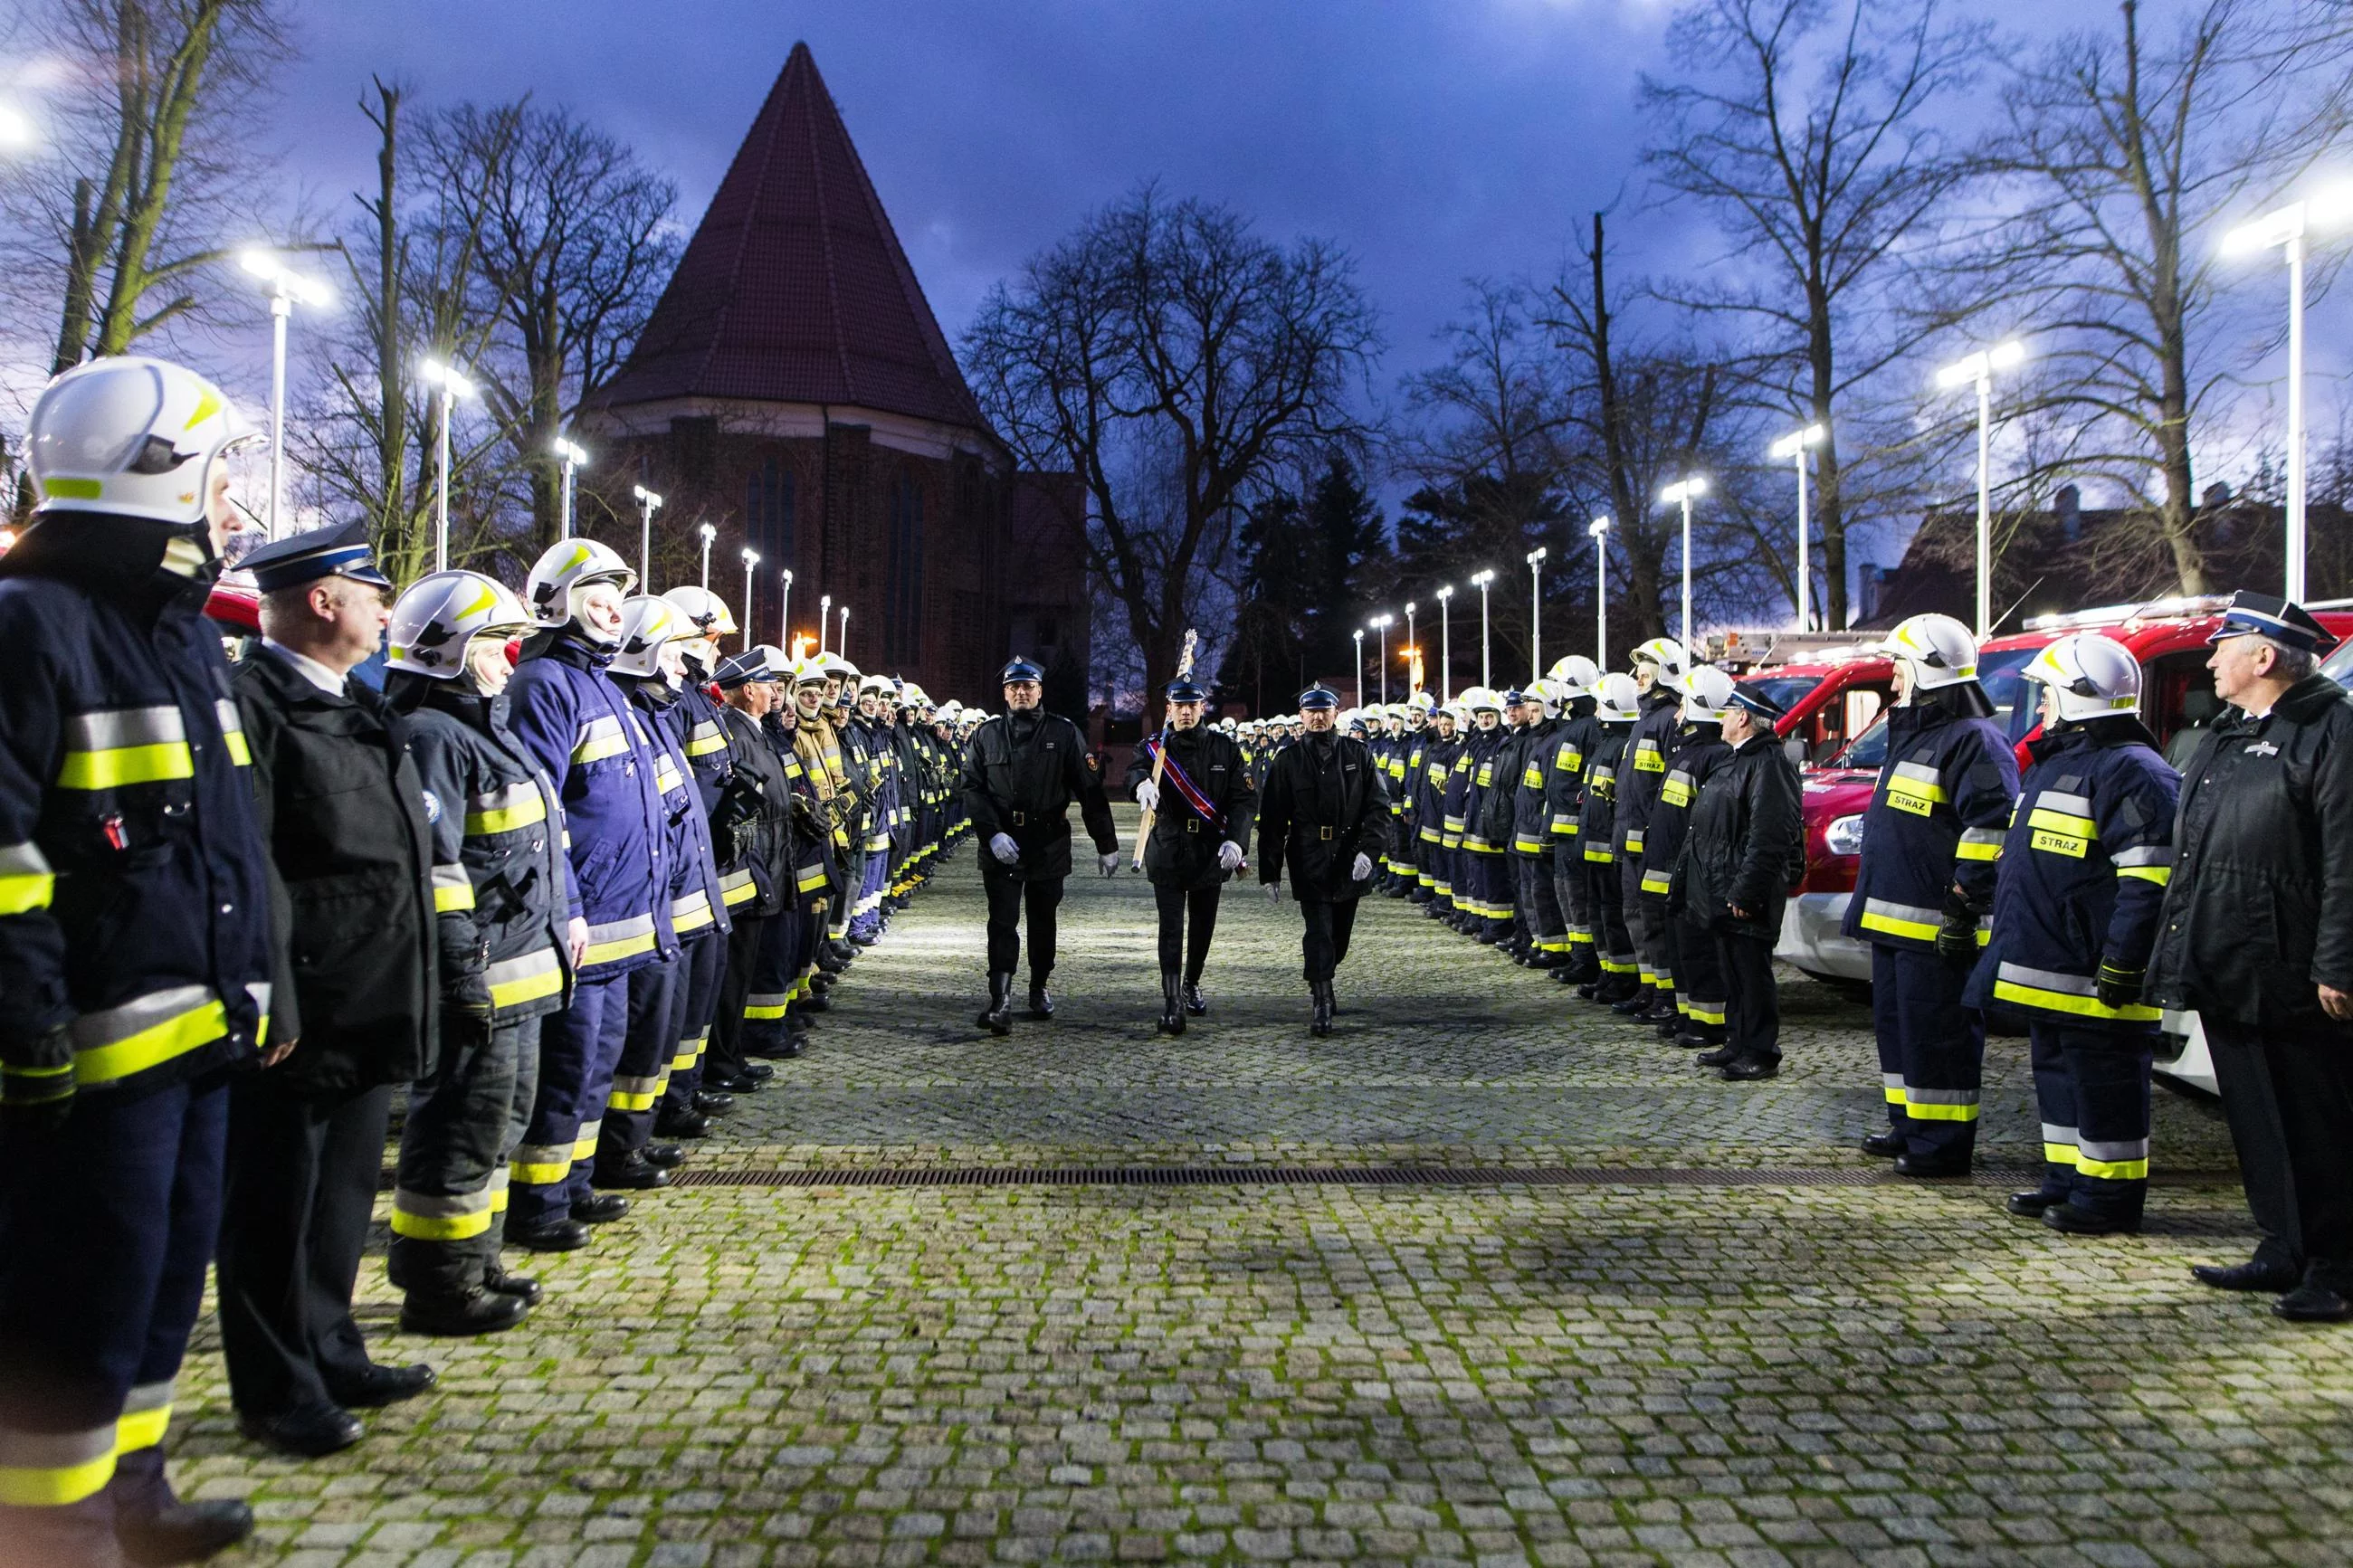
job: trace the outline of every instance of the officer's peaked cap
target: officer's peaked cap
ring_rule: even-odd
[[[2242,590],[2233,595],[2224,612],[2222,624],[2208,639],[2211,644],[2244,635],[2261,636],[2282,646],[2324,656],[2337,647],[2339,640],[2300,605],[2281,597]]]

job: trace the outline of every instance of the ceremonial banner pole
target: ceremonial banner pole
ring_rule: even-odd
[[[1143,812],[1133,857],[1132,869],[1142,869],[1145,847],[1156,812],[1148,808]],[[1198,637],[1197,630],[1187,629],[1176,677],[1179,681],[1189,677],[1193,665]],[[1166,711],[1164,707],[1164,724],[1159,746],[1155,752],[1150,781],[1156,795],[1161,784],[1166,760],[1167,735]]]

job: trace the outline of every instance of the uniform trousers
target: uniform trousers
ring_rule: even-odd
[[[1664,895],[1641,891],[1641,858],[1630,856],[1620,861],[1621,904],[1634,944],[1641,983],[1654,992],[1672,996],[1674,984],[1672,969],[1673,942]]]
[[[497,1227],[508,1202],[509,1159],[534,1093],[538,1065],[540,1020],[537,1016],[503,1024],[444,1013],[437,1073],[411,1086],[400,1144],[387,1269],[395,1286],[426,1296],[455,1296],[480,1287],[495,1270],[500,1242]]]
[[[1525,940],[1536,951],[1565,955],[1568,951],[1567,924],[1554,882],[1551,855],[1538,857],[1514,853],[1512,862],[1517,883],[1516,905]]]
[[[525,1135],[512,1158],[510,1225],[536,1226],[567,1218],[574,1197],[574,1165],[593,1159],[612,1078],[626,1038],[630,990],[626,974],[603,973],[577,980],[568,1007],[543,1021],[540,1076]],[[582,1163],[578,1196],[587,1196],[587,1168]]]
[[[1566,946],[1575,968],[1591,969],[1596,948],[1589,880],[1586,874],[1581,845],[1575,836],[1556,839],[1551,867],[1556,900],[1563,914]]]
[[[682,950],[632,972],[628,978],[627,1024],[622,1045],[602,1094],[603,1110],[596,1125],[594,1164],[610,1170],[624,1164],[649,1142],[652,1121],[677,1045],[678,999],[686,974]],[[593,1188],[593,1169],[584,1158],[572,1173],[572,1197],[575,1203],[587,1198]]]
[[[1677,1008],[1694,1034],[1714,1045],[1725,1039],[1729,978],[1724,966],[1717,937],[1708,925],[1684,910],[1668,914],[1665,919],[1672,949],[1672,973]]]
[[[682,1114],[692,1110],[716,1017],[721,980],[729,954],[728,938],[712,926],[689,935],[681,944],[681,982],[673,989],[677,1014],[673,1027],[677,1044],[656,1113]]]
[[[744,1048],[746,1037],[745,1008],[754,966],[774,921],[782,916],[752,916],[738,912],[733,918],[733,929],[726,940],[724,963],[720,979],[710,1047],[704,1062],[705,1075],[732,1079],[741,1074],[747,1062]]]
[[[1947,961],[1935,952],[1873,942],[1873,1022],[1891,1127],[1916,1160],[1966,1164],[1972,1155],[1979,1110],[1984,1034],[1983,1015],[1961,1002],[1970,966]]]
[[[745,1057],[774,1056],[786,1046],[791,1028],[787,1019],[804,941],[812,924],[809,917],[788,909],[768,919],[765,932],[746,974],[737,1014],[741,1026],[738,1049]]]
[[[1776,937],[1721,927],[1701,935],[1711,939],[1725,992],[1723,1039],[1736,1059],[1779,1062],[1781,1056],[1778,1041],[1778,986],[1771,964]],[[1685,931],[1701,931],[1686,922]],[[1767,928],[1778,932],[1778,921]]]
[[[2149,1148],[2153,1030],[2108,1027],[2036,1016],[2030,1019],[2031,1060],[2037,1095],[2045,1164],[2042,1191],[2047,1196],[2129,1224],[2137,1224],[2144,1213]]]
[[[1620,876],[1615,862],[1588,860],[1585,864],[1598,952],[1598,963],[1604,980],[1616,994],[1630,994],[1639,977],[1639,957],[1634,938],[1627,921]]]
[[[83,1092],[57,1130],[13,1121],[0,1125],[0,1539],[33,1562],[100,1554],[119,1515],[143,1515],[169,1503],[160,1447],[170,1415],[173,1386],[200,1302],[219,1229],[229,1096],[226,1073],[137,1095]]]
[[[2202,1016],[2224,1110],[2240,1161],[2244,1191],[2261,1237],[2254,1258],[2260,1262],[2283,1264],[2300,1271],[2306,1280],[2345,1293],[2353,1292],[2353,1046],[2344,1030],[2318,1027],[2260,1027]]]
[[[1204,970],[1216,927],[1223,887],[1222,880],[1206,887],[1188,889],[1155,883],[1154,891],[1158,919],[1158,952],[1160,971],[1165,974],[1177,973],[1181,964],[1185,983],[1197,984]]]
[[[239,1413],[261,1420],[339,1403],[338,1392],[362,1383],[372,1365],[351,1304],[376,1194],[393,1093],[390,1084],[333,1094],[301,1092],[267,1069],[241,1076],[232,1086],[224,1215],[218,1265],[219,1320],[232,1399]]]
[[[995,868],[993,857],[983,863],[983,882],[987,902],[987,942],[988,970],[993,973],[1013,972],[1020,957],[1020,922],[1026,915],[1029,952],[1029,968],[1032,983],[1043,983],[1054,965],[1058,907],[1063,893],[1062,878],[1021,879]]]
[[[1503,851],[1466,851],[1472,872],[1472,912],[1483,921],[1486,935],[1495,941],[1508,940],[1511,931],[1513,901],[1514,894],[1513,874],[1506,855]]]
[[[1303,951],[1304,977],[1310,984],[1333,980],[1338,963],[1346,957],[1359,901],[1352,897],[1335,900],[1309,900],[1299,902],[1303,920]]]

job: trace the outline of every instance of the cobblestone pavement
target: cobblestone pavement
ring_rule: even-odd
[[[185,1491],[251,1499],[263,1526],[238,1564],[968,1563],[1057,1560],[1509,1563],[2341,1563],[2353,1559],[2353,1333],[2285,1328],[2253,1301],[2201,1290],[2185,1265],[2242,1254],[2251,1237],[2217,1116],[2161,1094],[2152,1225],[2140,1237],[2069,1242],[2003,1214],[1999,1184],[1898,1185],[1851,1148],[1879,1112],[1863,1011],[1817,984],[1788,986],[1789,1068],[1770,1085],[1727,1087],[1548,984],[1384,900],[1365,909],[1332,1039],[1306,1036],[1294,911],[1233,889],[1209,977],[1214,1012],[1176,1042],[1157,1038],[1148,893],[1138,878],[1071,883],[1057,1019],[994,1041],[976,1032],[981,907],[968,850],[855,970],[812,1050],[696,1152],[703,1172],[887,1166],[1397,1163],[1647,1168],[1651,1176],[1582,1185],[694,1186],[654,1195],[587,1252],[534,1263],[550,1293],[522,1330],[461,1344],[401,1335],[376,1263],[364,1273],[363,1317],[385,1360],[431,1360],[443,1374],[434,1396],[370,1416],[370,1440],[323,1464],[269,1459],[235,1435],[209,1319],[184,1381],[174,1471]],[[2037,1152],[2021,1041],[1996,1041],[1985,1118],[1989,1162],[2023,1166]],[[1771,1184],[1697,1187],[1669,1176],[1764,1169]]]

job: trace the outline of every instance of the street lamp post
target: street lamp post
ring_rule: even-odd
[[[2014,340],[1988,350],[1980,350],[1938,372],[1938,387],[1948,390],[1973,384],[1978,404],[1978,508],[1976,555],[1976,636],[1981,642],[1990,632],[1990,475],[1991,373],[2018,364],[2026,357],[2023,344]]]
[[[2300,603],[2306,592],[2306,443],[2304,385],[2304,271],[2309,230],[2353,219],[2353,186],[2337,188],[2308,200],[2295,202],[2227,233],[2221,245],[2226,253],[2236,254],[2279,246],[2284,249],[2289,276],[2287,395],[2289,429],[2286,479],[2285,597]]]
[[[830,595],[821,595],[819,623],[816,653],[821,656],[827,651],[827,639],[828,635],[832,600]]]
[[[332,298],[325,287],[291,272],[276,256],[264,250],[247,251],[240,259],[246,271],[271,284],[269,306],[272,321],[271,429],[267,527],[271,539],[279,538],[283,493],[288,332],[292,308],[297,300],[307,305],[325,306]]]
[[[1776,458],[1794,458],[1798,486],[1796,605],[1797,630],[1809,629],[1810,573],[1807,449],[1825,437],[1825,426],[1815,423],[1776,442],[1770,450]]]
[[[640,591],[651,593],[650,574],[650,525],[652,514],[664,504],[664,498],[641,484],[633,486],[633,494],[639,505],[641,515],[641,543],[639,582]]]
[[[1355,706],[1360,709],[1363,705],[1364,685],[1362,676],[1362,643],[1365,632],[1361,626],[1354,631],[1353,636],[1355,646]]]
[[[753,603],[754,570],[761,557],[754,551],[746,547],[742,552],[744,573],[744,615],[743,624],[744,651],[748,651],[755,642]]]
[[[1377,647],[1380,671],[1378,687],[1380,701],[1385,709],[1388,701],[1386,691],[1387,675],[1386,650],[1386,631],[1394,622],[1394,615],[1386,614],[1374,618],[1369,623],[1378,633]]]
[[[1592,520],[1588,530],[1595,543],[1597,581],[1597,668],[1606,671],[1609,668],[1607,647],[1606,575],[1606,542],[1612,520],[1605,514]]]
[[[1493,569],[1474,573],[1470,581],[1481,591],[1481,648],[1482,687],[1491,686],[1491,655],[1489,605],[1489,588],[1494,575]]]
[[[1407,647],[1413,653],[1418,653],[1419,647],[1415,632],[1416,603],[1409,601],[1403,606],[1408,628]],[[1409,701],[1413,695],[1413,689],[1409,689]],[[1409,675],[1409,687],[1412,687],[1412,680]]]
[[[1525,559],[1531,569],[1531,637],[1532,681],[1544,678],[1541,657],[1541,564],[1546,556],[1547,547],[1540,546],[1528,552]]]
[[[779,636],[779,644],[789,656],[791,647],[789,608],[790,595],[794,581],[794,573],[789,567],[781,570],[782,599]],[[749,590],[747,583],[747,603]]]
[[[847,627],[850,614],[850,608],[847,605],[840,606],[839,613],[839,618],[837,640],[837,651],[846,661]]]
[[[575,470],[589,460],[586,450],[569,440],[560,438],[554,443],[552,450],[562,460],[559,520],[559,539],[568,539],[572,536],[575,510]]]
[[[1665,488],[1661,498],[1663,503],[1679,505],[1681,510],[1682,639],[1686,649],[1692,647],[1693,620],[1693,587],[1691,547],[1692,501],[1706,492],[1706,481],[1703,477],[1692,476]]]
[[[429,358],[420,364],[421,379],[440,388],[437,440],[436,571],[445,571],[448,565],[450,429],[457,398],[475,395],[475,384],[452,366]]]
[[[709,587],[711,550],[717,535],[717,530],[712,523],[705,521],[699,525],[698,532],[702,544],[701,585],[707,592]],[[749,607],[747,600],[746,612],[748,616]]]
[[[1441,705],[1451,705],[1452,696],[1451,678],[1451,599],[1456,590],[1450,584],[1438,588],[1436,595],[1440,605],[1441,620]]]

